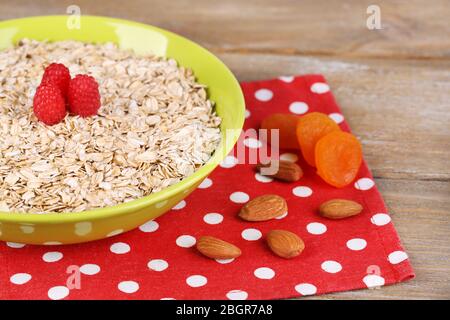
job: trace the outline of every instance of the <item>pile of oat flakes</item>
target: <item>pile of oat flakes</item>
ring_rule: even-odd
[[[150,56],[136,56],[133,52],[120,50],[113,44],[95,45],[72,41],[50,43],[24,39],[14,48],[0,51],[0,211],[44,213],[49,212],[75,212],[112,205],[136,199],[162,189],[177,182],[191,174],[209,159],[220,141],[220,118],[214,113],[213,104],[207,97],[204,86],[197,83],[191,71],[177,65],[176,61]],[[97,116],[86,118],[67,115],[63,122],[53,126],[47,126],[35,118],[32,108],[34,92],[42,76],[45,67],[52,62],[64,63],[69,68],[72,76],[82,72],[93,76],[99,84],[102,105]]]

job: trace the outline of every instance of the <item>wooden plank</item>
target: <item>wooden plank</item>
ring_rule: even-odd
[[[308,55],[331,55],[369,57],[387,57],[450,58],[450,25],[448,21],[450,14],[450,6],[447,0],[433,0],[432,5],[426,0],[379,0],[375,2],[381,9],[382,30],[369,30],[366,25],[368,6],[374,3],[370,0],[304,0],[300,1],[290,0],[266,1],[260,0],[242,0],[219,1],[200,0],[192,1],[187,0],[169,1],[124,0],[97,1],[81,0],[76,2],[81,8],[82,14],[114,16],[156,25],[181,34],[214,50],[286,53]],[[4,19],[34,15],[65,14],[67,6],[74,4],[72,0],[23,0],[14,2],[6,1],[0,2],[0,19]]]
[[[375,177],[390,178],[437,180],[450,181],[450,62],[438,61],[438,62],[382,60],[370,59],[369,60],[317,58],[293,56],[225,54],[218,54],[241,81],[267,79],[287,74],[321,73],[325,75],[330,84],[345,117],[355,133],[362,141],[365,157]]]

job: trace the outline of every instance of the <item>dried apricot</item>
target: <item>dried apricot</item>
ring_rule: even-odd
[[[317,168],[317,174],[330,185],[340,188],[350,184],[355,178],[359,170],[362,160],[362,150],[361,145],[357,138],[349,133],[340,131],[336,131],[328,134],[321,138],[317,143],[315,149],[315,156]]]
[[[296,128],[299,117],[294,115],[288,114],[278,113],[274,113],[263,119],[261,125],[261,129],[268,129],[267,138],[269,145],[271,142],[271,129],[279,129],[279,147],[287,149],[299,149],[298,142],[296,136]]]
[[[334,131],[340,131],[339,126],[331,119],[325,114],[317,112],[312,112],[301,117],[297,123],[296,134],[301,151],[304,158],[307,163],[312,166],[316,167],[315,156],[315,146],[318,140],[327,134]]]

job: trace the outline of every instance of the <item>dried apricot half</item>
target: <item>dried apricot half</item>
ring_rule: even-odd
[[[267,138],[269,145],[271,142],[271,129],[279,129],[279,147],[289,149],[299,149],[299,146],[296,135],[296,128],[299,117],[294,115],[288,114],[278,113],[274,113],[263,119],[261,125],[261,129],[268,129]]]
[[[340,188],[350,184],[355,178],[359,170],[362,160],[362,150],[361,145],[357,138],[349,133],[340,131],[336,131],[328,134],[321,138],[317,143],[315,149],[315,156],[317,168],[317,174],[330,185]]]
[[[298,120],[296,129],[296,133],[299,145],[303,156],[306,162],[310,165],[316,167],[315,154],[315,147],[318,140],[327,134],[334,131],[341,131],[338,125],[324,113],[317,112],[313,112],[303,116]]]

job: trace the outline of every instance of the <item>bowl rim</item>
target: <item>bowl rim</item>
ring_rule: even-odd
[[[228,154],[233,148],[239,137],[244,121],[245,102],[242,90],[238,81],[234,75],[221,59],[202,46],[189,39],[175,33],[152,25],[129,20],[104,16],[86,15],[82,15],[81,18],[99,22],[113,22],[140,27],[151,29],[172,38],[183,41],[191,45],[199,48],[217,64],[230,79],[233,89],[236,93],[239,106],[242,106],[237,117],[237,126],[236,130],[232,130],[232,134],[227,134],[225,140],[223,132],[221,128],[221,140],[215,152],[207,162],[195,172],[179,182],[162,190],[128,202],[124,202],[116,205],[77,212],[67,212],[59,213],[55,212],[39,213],[0,212],[0,223],[32,223],[37,225],[42,224],[57,224],[70,223],[84,221],[93,221],[105,218],[109,218],[132,212],[149,206],[153,204],[183,193],[200,180],[206,177]],[[5,25],[36,20],[55,19],[67,19],[68,15],[45,15],[43,16],[33,16],[15,19],[11,19],[0,21],[0,29]],[[221,154],[216,153],[221,149]]]

